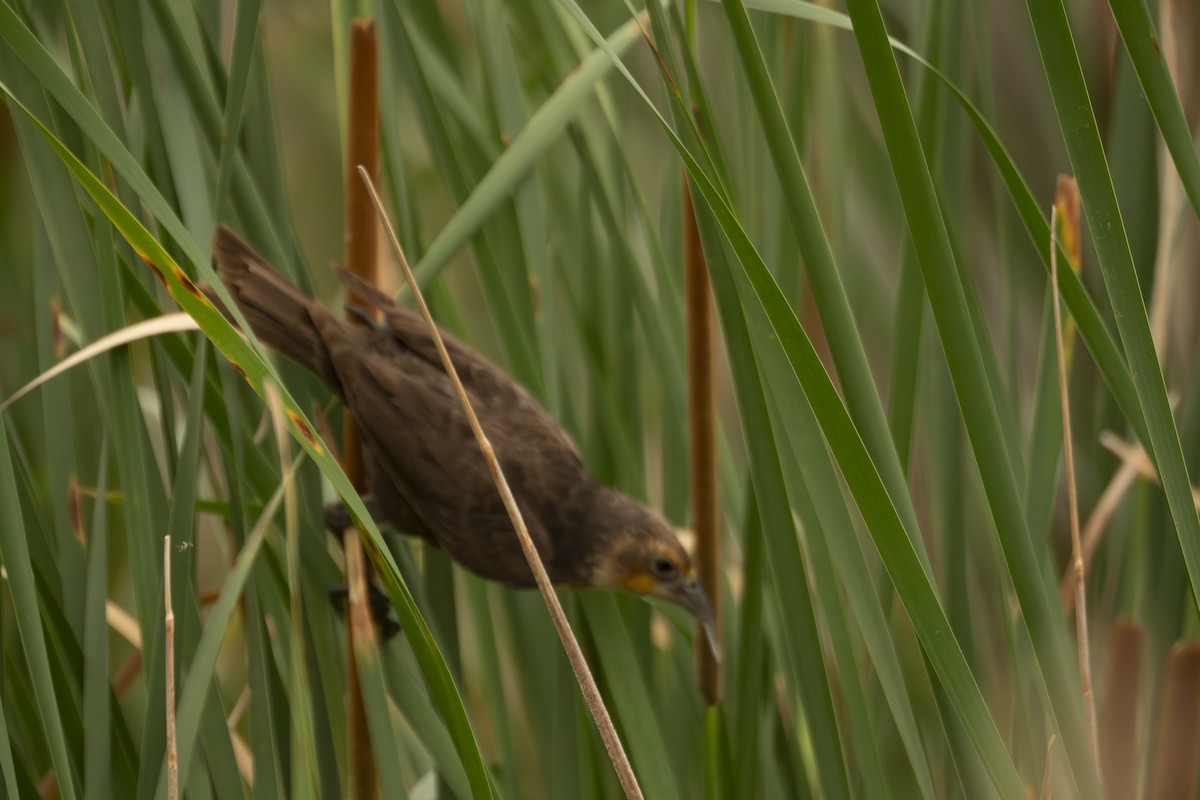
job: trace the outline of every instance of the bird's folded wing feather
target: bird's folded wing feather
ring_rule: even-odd
[[[527,566],[505,509],[462,408],[445,373],[418,356],[397,348],[389,348],[390,352],[361,354],[355,359],[337,361],[340,369],[354,372],[341,375],[349,406],[379,463],[442,548],[465,565],[491,578],[526,584]],[[509,423],[486,413],[484,425],[501,460],[522,509],[529,532],[545,561],[553,559],[552,545],[534,503],[528,502],[526,476],[540,472],[539,464],[509,458]]]

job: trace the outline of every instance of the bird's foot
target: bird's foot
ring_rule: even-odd
[[[372,582],[368,582],[368,600],[371,614],[380,635],[384,641],[388,641],[402,630],[401,625],[391,615],[392,605],[386,594]],[[343,584],[332,587],[329,591],[329,598],[340,611],[348,600],[349,587]]]
[[[323,510],[323,519],[326,529],[331,532],[339,534],[343,531],[354,526],[354,520],[347,507],[341,500],[337,499],[327,504]],[[363,503],[369,515],[375,520],[379,520],[381,516],[379,504],[374,495],[369,494],[362,496]]]
[[[386,594],[372,582],[368,580],[368,598],[371,614],[380,634],[385,641],[390,639],[401,631],[401,626],[391,615],[392,606]],[[354,527],[354,520],[346,506],[341,500],[336,500],[324,506],[323,517],[325,526],[329,531],[340,534],[347,529]],[[343,584],[330,588],[329,597],[340,611],[348,599],[349,590],[347,585]],[[373,495],[367,494],[362,499],[368,513],[374,519],[380,519],[379,504]]]

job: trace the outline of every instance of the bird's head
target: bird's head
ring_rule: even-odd
[[[667,600],[684,608],[703,625],[711,647],[716,653],[716,643],[713,611],[692,564],[691,558],[670,524],[657,512],[619,494],[620,513],[606,514],[612,525],[602,538],[603,545],[593,559],[590,586],[597,589],[624,591]]]

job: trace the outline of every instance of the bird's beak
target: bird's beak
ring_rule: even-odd
[[[693,581],[683,587],[677,596],[678,604],[691,613],[702,626],[711,652],[718,664],[721,660],[721,653],[716,633],[715,616],[709,601],[699,581]]]

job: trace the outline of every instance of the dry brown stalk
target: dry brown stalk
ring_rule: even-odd
[[[377,181],[379,154],[379,133],[377,47],[373,19],[355,19],[350,29],[347,148],[344,213],[344,264],[347,269],[371,284],[377,283],[378,243],[378,224],[367,195],[355,173],[357,165],[365,165],[373,183]],[[361,489],[363,481],[360,441],[351,415],[346,412],[344,426],[344,469],[356,489]],[[349,292],[345,304],[367,307],[360,298]],[[347,318],[354,322],[361,322],[360,318],[348,314]]]
[[[1161,696],[1158,731],[1155,740],[1151,797],[1155,800],[1188,800],[1195,797],[1200,751],[1200,642],[1175,645],[1171,652]]]
[[[164,539],[164,570],[163,574],[165,611],[165,669],[166,691],[166,726],[167,792],[169,800],[179,800],[178,774],[178,758],[176,740],[174,638],[175,618],[173,610],[171,592],[171,538],[168,534]]]
[[[1043,779],[1039,796],[1040,800],[1051,800],[1052,795],[1051,786],[1052,767],[1051,760],[1052,749],[1056,739],[1056,735],[1052,734],[1049,739],[1047,744],[1044,764]]]
[[[1148,479],[1160,483],[1157,471],[1145,450],[1139,443],[1131,444],[1126,442],[1110,432],[1101,433],[1100,440],[1101,444],[1136,469],[1139,474]],[[1191,491],[1195,507],[1200,511],[1200,488],[1193,485]]]
[[[378,224],[365,188],[355,175],[357,165],[364,165],[373,181],[378,177],[379,139],[377,43],[372,19],[355,19],[350,30],[349,57],[348,112],[344,216],[344,259],[346,268],[372,285],[377,282],[378,242]],[[379,796],[378,776],[357,667],[356,645],[375,639],[375,631],[368,612],[364,625],[359,617],[367,610],[356,601],[365,597],[368,572],[363,568],[351,573],[350,563],[363,564],[362,546],[356,527],[343,531],[349,593],[349,609],[347,631],[347,677],[346,698],[348,751],[351,762],[348,772],[350,797],[373,798]],[[352,484],[361,492],[365,485],[361,446],[354,417],[347,411],[344,416],[342,466]],[[346,299],[347,306],[362,305],[361,299],[349,293]]]
[[[1062,316],[1058,294],[1058,273],[1056,235],[1059,200],[1056,200],[1051,217],[1051,286],[1053,294],[1053,306],[1062,420],[1064,457],[1066,469],[1075,589],[1076,627],[1080,677],[1083,697],[1085,721],[1094,761],[1094,769],[1099,769],[1100,759],[1087,627],[1087,613],[1084,570],[1078,513],[1078,504],[1071,427]],[[1078,190],[1073,179],[1059,175],[1057,198],[1071,198],[1065,205],[1078,209]],[[1070,231],[1074,238],[1078,238],[1077,216]]]
[[[1137,784],[1139,772],[1138,733],[1141,701],[1144,635],[1140,627],[1130,620],[1118,621],[1110,634],[1108,646],[1108,669],[1104,695],[1104,711],[1101,723],[1101,767],[1106,796],[1112,800],[1137,797]]]
[[[1185,217],[1180,213],[1186,203],[1183,185],[1165,143],[1159,142],[1159,216],[1158,235],[1149,313],[1151,330],[1160,365],[1167,364],[1172,299],[1179,289],[1178,273],[1181,266],[1177,248],[1181,227]],[[1176,86],[1180,86],[1182,56],[1177,39],[1176,9],[1174,1],[1166,0],[1160,4],[1159,46],[1162,57]]]
[[[436,346],[447,374],[450,379],[516,532],[520,545],[559,635],[589,710],[592,715],[626,796],[630,800],[642,800],[643,794],[585,658],[568,622],[493,449],[479,421],[427,305],[372,181],[366,170],[360,166],[359,174],[369,193],[376,212]]]

